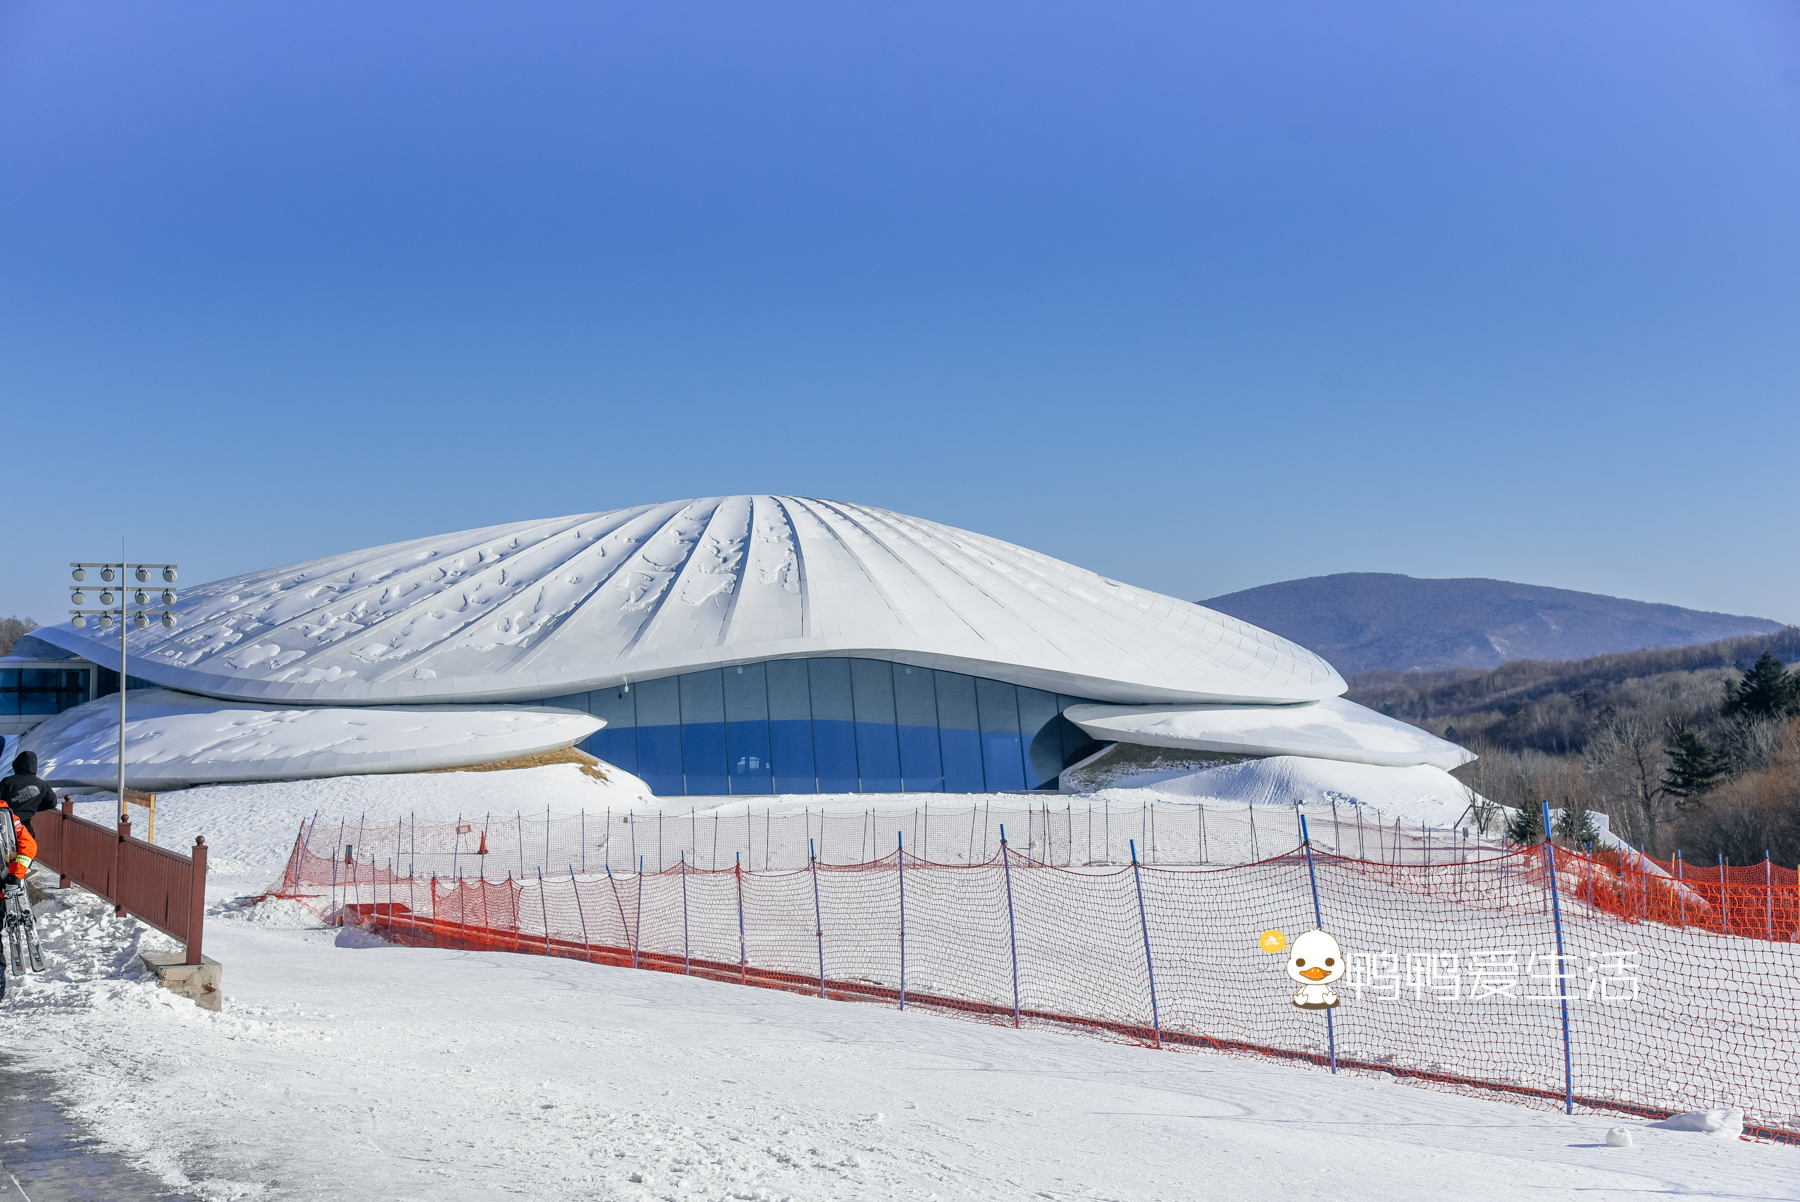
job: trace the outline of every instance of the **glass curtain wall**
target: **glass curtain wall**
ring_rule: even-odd
[[[52,715],[85,703],[89,700],[89,672],[85,669],[39,668],[0,668],[0,716]],[[10,765],[5,765],[4,770],[10,773]]]
[[[1060,714],[1064,707],[1087,700],[954,673],[857,657],[770,661],[691,673],[617,688],[546,699],[543,704],[588,710],[609,724],[581,745],[585,751],[642,777],[658,796],[838,792],[982,792],[1053,787],[1059,771],[1100,747]]]

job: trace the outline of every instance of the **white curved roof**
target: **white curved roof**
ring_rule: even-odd
[[[504,525],[399,543],[192,587],[181,593],[176,630],[155,626],[127,635],[132,674],[174,688],[223,697],[343,704],[540,699],[703,668],[775,658],[859,655],[979,675],[1073,695],[1120,702],[1195,701],[1292,702],[1337,695],[1347,686],[1326,661],[1285,639],[1195,604],[1131,587],[996,539],[879,509],[825,500],[759,495],[701,499]],[[33,633],[101,664],[117,654],[117,636],[65,625]]]
[[[1307,704],[1275,706],[1214,705],[1168,706],[1072,705],[1063,714],[1092,738],[1103,741],[1254,756],[1293,755],[1391,767],[1426,765],[1447,770],[1475,760],[1475,754],[1416,727],[1338,697]]]
[[[298,779],[463,767],[512,759],[567,747],[604,726],[603,720],[578,711],[524,706],[307,707],[286,709],[202,698],[161,689],[133,690],[128,697],[126,765],[128,786],[152,791],[195,784]],[[108,788],[117,786],[118,697],[109,695],[54,716],[24,736],[21,749],[37,751],[44,779]]]

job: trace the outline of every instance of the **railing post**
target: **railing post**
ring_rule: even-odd
[[[1566,964],[1554,851],[1547,799],[1541,802],[1544,834],[1543,847],[1549,878],[1554,920],[1558,993],[1561,1014],[1562,1036],[1565,1070],[1565,1112],[1572,1115],[1572,1057],[1566,977]]]
[[[644,858],[640,855],[638,859],[638,870],[636,878],[636,901],[634,919],[634,928],[632,936],[633,960],[633,968],[639,967],[639,949],[641,945],[641,923],[644,886]]]
[[[1316,877],[1316,871],[1305,818],[1302,814],[1300,820],[1302,844],[1308,870],[1311,893],[1315,911],[1315,928],[1323,931],[1322,911]],[[1325,1014],[1327,1024],[1328,1046],[1331,1071],[1334,1075],[1337,1071],[1337,1059],[1335,1049],[1335,1034],[1333,1016],[1331,1009],[1326,1009]]]
[[[124,850],[126,842],[131,836],[130,818],[122,813],[117,825],[117,842],[115,846],[114,862],[110,883],[111,898],[114,902],[114,918],[126,918],[127,912],[123,905],[118,904],[118,900],[123,891],[122,884],[124,869]],[[121,796],[121,811],[126,804]]]
[[[687,870],[685,855],[686,848],[681,853],[680,867],[683,925],[684,975],[691,975],[691,964],[688,903]]]
[[[188,901],[188,935],[184,964],[197,965],[203,963],[202,946],[208,849],[202,836],[197,836],[193,850],[190,878],[190,893]]]
[[[1765,848],[1765,897],[1767,938],[1771,941],[1774,939],[1773,928],[1772,899],[1772,882],[1770,852]]]
[[[60,808],[61,818],[58,820],[65,824],[59,830],[60,841],[66,848],[68,837],[68,828],[66,824],[73,818],[74,805],[71,793],[65,795]],[[68,889],[73,883],[67,872],[59,872],[59,889]],[[66,862],[67,853],[63,853]]]
[[[1148,935],[1147,920],[1141,884],[1141,875],[1134,839],[1131,843],[1132,867],[1140,917],[1140,926],[1145,954],[1156,1047],[1161,1048],[1160,1031],[1160,1022],[1152,956]]]
[[[904,888],[904,855],[903,832],[897,831],[897,871],[899,902],[899,1008],[904,1012],[906,997],[905,893]]]
[[[822,919],[817,878],[817,859],[814,840],[809,837],[809,869],[812,880],[812,888],[815,905],[815,933],[817,941],[819,972],[819,996],[824,999],[826,992],[826,980],[823,959],[822,936]]]
[[[1016,1029],[1020,1024],[1020,1005],[1018,963],[1016,940],[1016,923],[1014,901],[1010,878],[1010,856],[1003,823],[1000,827],[1000,847],[1005,883],[1009,929],[1009,943],[1011,959],[1014,1023]]]

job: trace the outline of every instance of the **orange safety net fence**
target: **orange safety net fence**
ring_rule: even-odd
[[[376,865],[371,856],[314,853],[304,829],[272,895],[297,899],[328,921],[361,924],[400,944],[552,955],[846,999],[947,1010],[990,1022],[1048,1024],[1168,1047],[1204,1048],[1497,1093],[1532,1104],[1657,1117],[1715,1106],[1742,1106],[1750,1135],[1800,1143],[1800,953],[1795,875],[1769,867],[1768,883],[1699,880],[1628,852],[1587,856],[1541,847],[1402,855],[1366,860],[1305,846],[1270,859],[1221,867],[1057,864],[1000,843],[985,862],[942,864],[896,850],[861,862],[750,870],[740,850],[728,867],[696,869],[685,854],[663,871],[531,867],[523,874],[484,872],[486,857],[452,875]],[[1284,954],[1265,954],[1257,937],[1271,927],[1293,938],[1317,924],[1340,941],[1348,971],[1333,986],[1344,1004],[1330,1013],[1296,1009]]]

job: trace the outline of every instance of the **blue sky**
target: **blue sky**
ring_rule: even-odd
[[[1146,586],[1194,599],[1280,579],[1350,570],[1488,576],[1800,621],[1800,559],[1794,555],[1800,367],[1800,7],[1776,3],[1060,4],[312,3],[0,3],[0,429],[7,467],[0,611],[60,621],[66,561],[117,553],[182,561],[188,582],[441,531],[695,495],[763,491],[840,497],[978,529]]]

